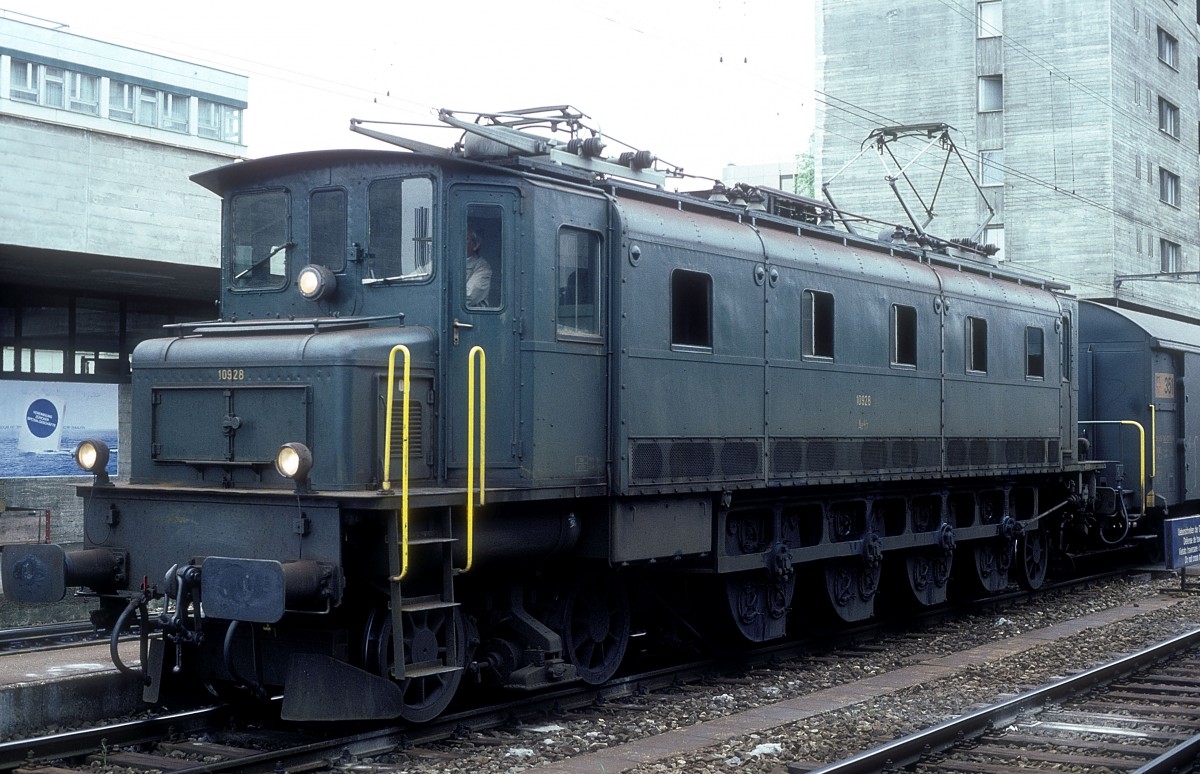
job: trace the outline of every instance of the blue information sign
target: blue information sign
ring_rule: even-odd
[[[1164,533],[1166,568],[1171,569],[1180,569],[1194,565],[1200,564],[1200,515],[1164,520]]]
[[[57,430],[59,422],[59,415],[58,410],[54,403],[44,398],[39,398],[30,404],[26,413],[26,421],[29,431],[38,438],[46,438],[52,435]]]

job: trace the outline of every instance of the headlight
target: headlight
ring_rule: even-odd
[[[101,473],[105,471],[110,457],[110,450],[102,440],[88,439],[81,442],[77,447],[74,454],[75,459],[80,468],[91,473]]]
[[[294,442],[285,444],[278,451],[275,460],[275,466],[280,475],[298,482],[305,481],[312,465],[312,456],[310,450],[302,443]]]
[[[325,296],[332,294],[336,287],[336,279],[332,272],[326,267],[318,264],[311,264],[304,267],[300,272],[297,279],[297,284],[301,294],[306,298],[312,300],[317,300]]]
[[[74,457],[76,462],[82,470],[91,473],[95,476],[95,484],[99,486],[107,486],[111,484],[106,469],[110,456],[109,447],[102,441],[95,439],[85,439],[75,448]]]

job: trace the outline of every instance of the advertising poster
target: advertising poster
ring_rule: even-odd
[[[82,474],[72,457],[75,446],[83,439],[94,438],[104,441],[112,451],[107,469],[110,475],[116,475],[118,454],[118,413],[117,384],[0,381],[0,477],[9,478],[74,475]]]

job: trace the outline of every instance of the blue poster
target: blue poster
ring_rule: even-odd
[[[109,475],[116,475],[118,454],[118,428],[117,384],[0,381],[0,478],[82,475],[72,457],[75,446],[84,439],[93,438],[104,441],[112,451],[108,467]]]

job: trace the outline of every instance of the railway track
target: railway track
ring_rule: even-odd
[[[743,654],[736,665],[709,660],[660,668],[645,668],[599,687],[577,686],[529,697],[523,696],[479,709],[448,714],[437,723],[417,728],[381,725],[366,731],[360,723],[351,735],[337,736],[337,729],[329,729],[322,739],[314,740],[310,730],[290,733],[259,718],[237,717],[230,708],[216,708],[0,744],[0,771],[20,770],[34,762],[55,761],[60,770],[81,771],[103,762],[130,767],[154,767],[156,758],[163,758],[158,768],[188,771],[269,771],[331,765],[337,760],[384,755],[509,725],[515,721],[539,721],[576,710],[591,712],[596,705],[618,705],[623,697],[652,694],[691,683],[719,679],[723,672],[766,668],[810,656],[815,650],[830,654],[817,659],[843,660],[854,657],[855,645],[894,625],[883,622],[840,632],[835,640],[796,642],[762,648]],[[984,609],[1003,607],[1005,596],[1014,603],[1028,602],[1028,592],[987,598]],[[953,610],[930,611],[921,621],[925,628],[958,614]],[[1076,585],[1096,579],[1076,579]],[[229,732],[231,723],[236,723],[237,732]]]
[[[92,770],[98,765],[182,772],[276,772],[386,754],[448,739],[464,733],[494,728],[517,719],[544,717],[711,676],[720,668],[718,662],[708,660],[642,672],[613,680],[603,686],[580,685],[442,716],[435,722],[417,727],[387,724],[349,735],[338,735],[344,726],[332,725],[314,737],[312,727],[287,727],[256,716],[249,718],[224,705],[0,743],[0,771],[45,774]],[[780,647],[748,655],[748,663],[769,662],[787,655]],[[371,724],[357,723],[357,730]]]
[[[87,621],[77,621],[18,628],[0,629],[0,654],[22,651],[26,652],[68,647],[82,643],[107,639],[107,634],[98,631]]]
[[[1186,770],[1200,754],[1200,635],[1200,628],[1130,655],[821,768],[789,766],[791,774],[874,774],[878,772],[967,772],[997,774],[1019,768],[1024,771],[1132,771],[1138,774],[1164,774]]]

